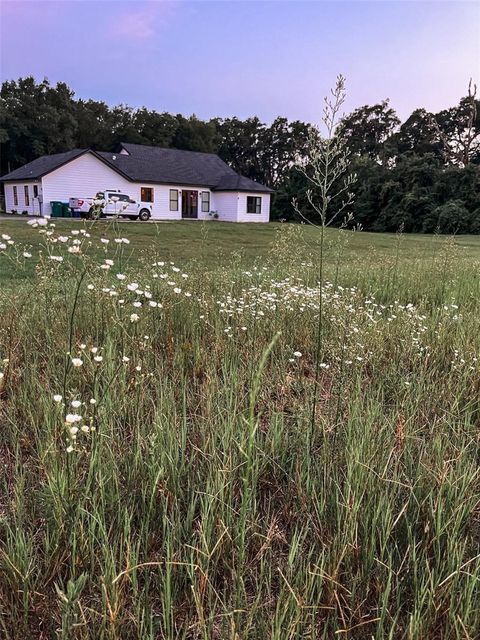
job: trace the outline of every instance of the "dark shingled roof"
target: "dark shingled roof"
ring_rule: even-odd
[[[239,175],[215,154],[196,152],[125,143],[120,146],[129,154],[90,151],[97,157],[132,182],[139,182],[207,187],[220,191],[252,191],[269,193],[274,191],[269,188]],[[0,178],[2,180],[22,180],[39,178],[89,150],[75,150],[70,152],[40,158]]]
[[[24,180],[37,179],[49,173],[79,156],[87,151],[86,149],[75,149],[67,152],[42,156],[23,166],[1,177],[0,180],[4,181],[9,180]]]
[[[269,192],[273,192],[273,190],[252,180],[232,171],[232,173],[226,174],[221,177],[218,183],[214,186],[213,190],[222,191],[248,191]]]

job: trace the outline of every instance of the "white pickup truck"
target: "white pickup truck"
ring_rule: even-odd
[[[152,203],[138,202],[133,199],[128,195],[117,190],[108,190],[97,193],[94,198],[85,198],[73,197],[69,199],[69,207],[72,211],[80,213],[81,217],[96,218],[110,216],[117,216],[128,217],[135,220],[148,221],[152,213]]]

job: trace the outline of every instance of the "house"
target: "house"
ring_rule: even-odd
[[[67,152],[41,157],[1,177],[0,181],[4,182],[6,211],[46,216],[51,214],[51,201],[68,202],[70,197],[91,198],[98,192],[108,189],[121,191],[137,201],[152,203],[152,218],[157,220],[204,219],[216,211],[219,220],[234,222],[269,222],[271,189],[238,174],[215,154],[122,143],[117,153],[100,152],[89,149],[77,149]]]

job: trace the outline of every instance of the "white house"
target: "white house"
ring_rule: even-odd
[[[97,192],[107,190],[118,190],[138,201],[152,203],[152,220],[206,219],[211,212],[217,212],[219,220],[234,222],[269,222],[271,189],[238,174],[216,155],[212,154],[123,143],[117,153],[98,152],[90,149],[78,149],[63,153],[41,157],[1,177],[4,184],[6,211],[45,216],[51,215],[51,201],[68,202],[70,197],[93,198]]]

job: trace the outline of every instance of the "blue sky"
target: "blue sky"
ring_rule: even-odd
[[[187,1],[1,0],[1,50],[0,69],[2,81],[28,75],[69,83],[78,97],[100,99],[112,105],[120,103],[204,117],[257,115],[268,122],[278,115],[316,122],[321,118],[322,99],[332,85],[338,72],[347,77],[348,100],[345,111],[390,97],[392,105],[403,119],[419,105],[435,111],[455,104],[466,89],[470,76],[480,84],[480,1],[355,0],[317,1]]]

